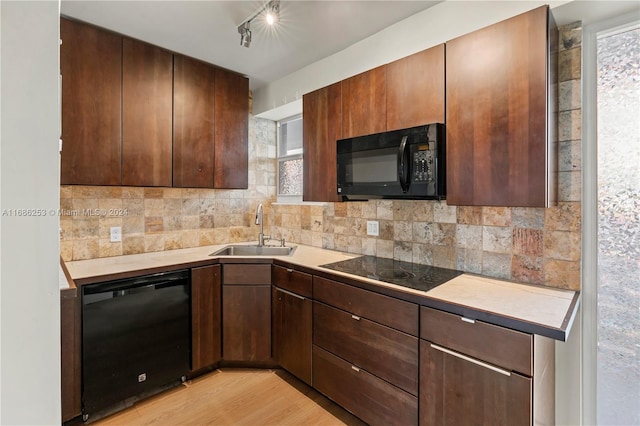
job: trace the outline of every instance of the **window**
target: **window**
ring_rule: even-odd
[[[278,133],[277,137],[278,155],[278,183],[277,194],[278,202],[302,202],[303,163],[302,154],[303,150],[302,145],[302,115],[298,115],[282,120],[277,123]]]
[[[584,156],[583,275],[583,363],[584,397],[583,408],[584,424],[628,425],[640,423],[640,409],[638,405],[640,394],[640,285],[638,281],[640,248],[640,220],[638,203],[640,190],[640,125],[637,118],[640,111],[640,74],[637,63],[640,28],[633,13],[589,26],[583,39],[584,50],[585,136]]]
[[[598,221],[597,336],[597,424],[640,424],[640,410],[638,404],[640,397],[640,295],[639,269],[640,249],[640,215],[639,211],[640,177],[640,128],[638,120],[640,113],[640,73],[638,69],[638,47],[640,43],[640,28],[637,27],[599,36],[597,42],[598,79],[597,84],[597,137]]]

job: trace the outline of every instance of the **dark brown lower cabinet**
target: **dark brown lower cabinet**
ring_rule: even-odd
[[[312,345],[312,301],[295,293],[273,286],[272,297],[273,332],[272,342],[275,361],[283,368],[311,386],[312,371],[311,367],[312,359],[311,351]]]
[[[253,362],[257,364],[268,364],[272,363],[271,348],[271,264],[223,264],[222,308],[223,312],[222,325],[222,357],[223,361],[238,362]]]
[[[418,338],[346,312],[318,302],[314,302],[314,342],[319,346],[350,361],[354,364],[370,372],[396,386],[414,395],[418,396]]]
[[[418,420],[418,401],[416,397],[398,388],[360,368],[314,345],[313,350],[313,382],[316,389],[367,423],[373,425],[416,425]]]
[[[421,339],[420,345],[421,359],[420,404],[420,425],[466,425],[470,424],[487,425],[530,425],[532,420],[532,379],[514,372],[503,370],[492,365]]]
[[[223,361],[238,361],[269,362],[271,358],[271,286],[257,285],[223,285]]]
[[[81,387],[82,385],[81,364],[82,363],[81,356],[81,312],[80,297],[74,289],[60,291],[61,339],[61,407],[62,423],[82,415]]]
[[[221,265],[216,265],[197,268],[193,268],[191,276],[191,298],[192,320],[192,371],[196,371],[213,365],[220,361],[221,357]]]

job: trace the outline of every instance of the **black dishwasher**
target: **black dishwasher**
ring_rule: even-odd
[[[97,413],[107,413],[131,404],[137,400],[180,383],[185,379],[190,367],[190,278],[188,270],[177,271],[82,286],[82,310],[83,412],[85,420]]]

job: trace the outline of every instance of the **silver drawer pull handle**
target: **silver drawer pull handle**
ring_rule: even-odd
[[[280,288],[276,288],[277,291],[284,293],[299,299],[301,300],[305,300],[305,297],[299,295],[294,293]]]
[[[511,376],[511,372],[480,361],[470,357],[461,354],[439,346],[434,344],[430,344],[431,348],[435,349],[442,352],[449,354],[453,356],[467,361],[477,365],[491,370],[510,377]]]
[[[286,269],[288,273],[292,273],[295,271],[292,269]]]
[[[361,369],[357,367],[352,365],[351,367],[354,371],[359,372],[360,370]]]
[[[361,319],[360,317],[355,315],[351,315],[352,319],[357,320],[355,321],[359,321]]]
[[[461,317],[461,320],[468,323],[474,324],[475,322],[475,320],[464,317]]]

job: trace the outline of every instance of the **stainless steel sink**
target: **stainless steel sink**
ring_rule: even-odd
[[[269,246],[247,245],[229,245],[210,254],[210,256],[287,256],[292,254],[297,246],[287,246],[283,247],[279,246]]]

